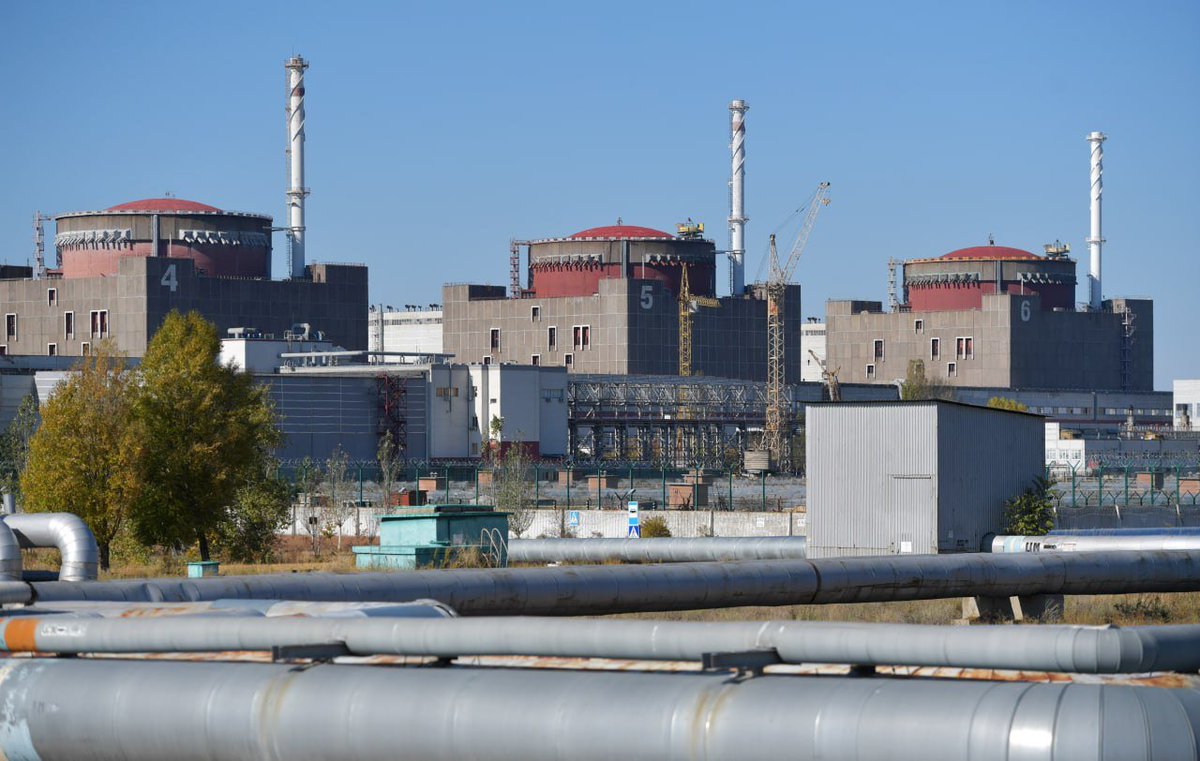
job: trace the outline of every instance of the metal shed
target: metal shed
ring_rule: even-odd
[[[807,406],[806,448],[809,542],[809,557],[979,552],[985,534],[1000,533],[1004,502],[1027,488],[1043,471],[1044,420],[1039,415],[940,401],[844,403]]]

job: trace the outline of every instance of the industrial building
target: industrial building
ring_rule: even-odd
[[[1174,428],[1178,430],[1200,432],[1200,380],[1182,380],[1176,379],[1173,384],[1173,394]]]
[[[826,314],[829,365],[839,368],[844,380],[869,383],[892,383],[905,378],[912,363],[921,363],[928,378],[947,386],[1053,390],[1060,389],[1153,392],[1153,303],[1148,299],[1104,298],[1101,289],[1103,134],[1094,131],[1087,136],[1091,152],[1088,300],[1082,309],[1075,309],[1076,262],[1069,257],[1070,246],[1058,243],[1045,245],[1045,255],[995,244],[962,248],[937,257],[894,262],[891,280],[891,311],[885,312],[878,301],[829,301]]]
[[[417,305],[405,305],[403,310],[383,305],[372,305],[368,312],[368,344],[372,350],[384,353],[379,356],[379,362],[400,361],[391,353],[412,354],[432,353],[439,354],[444,353],[443,330],[443,315],[440,305],[431,304],[427,306]]]
[[[1045,427],[1041,416],[942,401],[812,405],[806,408],[807,438],[809,554],[810,558],[873,555],[979,552],[986,534],[1001,533],[1004,502],[1026,490],[1044,472],[1042,445]]]
[[[223,210],[211,205],[172,197],[137,200],[93,211],[63,213],[53,217],[57,229],[53,239],[57,262],[51,268],[45,260],[43,223],[51,218],[36,212],[34,267],[6,267],[0,280],[0,313],[4,313],[4,331],[0,338],[0,355],[80,356],[88,353],[98,340],[112,339],[119,350],[134,358],[143,354],[149,340],[170,310],[198,311],[224,334],[228,329],[242,328],[280,337],[299,331],[320,331],[330,340],[349,349],[367,349],[368,272],[364,265],[308,263],[304,246],[304,110],[303,59],[293,58],[286,63],[290,83],[287,102],[289,181],[287,193],[289,226],[274,229],[271,216]],[[284,230],[289,243],[290,265],[286,280],[271,280],[272,231]]]
[[[717,252],[713,242],[691,232],[675,235],[649,228],[620,224],[585,230],[565,237],[533,241],[524,245],[528,252],[528,286],[447,285],[443,288],[444,350],[467,363],[515,363],[566,367],[572,373],[651,375],[679,374],[680,290],[686,272],[690,296],[712,301],[712,306],[692,307],[691,374],[750,380],[764,380],[767,372],[766,290],[756,285],[743,295],[717,298],[715,278]],[[786,356],[790,376],[798,379],[801,362],[799,332],[791,332],[787,339]],[[788,313],[800,314],[800,287],[790,286],[785,296]]]

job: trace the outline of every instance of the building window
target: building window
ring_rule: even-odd
[[[107,337],[109,333],[108,314],[107,310],[91,310],[90,315],[91,338],[102,338]]]
[[[490,347],[492,351],[500,351],[501,345],[501,333],[500,329],[490,329]]]
[[[536,322],[540,321],[540,306],[531,306],[531,321]]]
[[[81,356],[86,356],[90,355],[91,343],[86,341],[81,343]]]
[[[489,355],[483,357],[483,365],[491,365],[492,363],[492,357]]]
[[[6,336],[7,340],[17,340],[17,314],[13,313],[8,313],[6,316]]]
[[[6,356],[7,354],[7,346],[3,345],[0,345],[0,356]]]
[[[540,355],[535,354],[531,356],[531,366],[540,366]]]
[[[74,339],[74,334],[75,330],[74,323],[74,316],[73,312],[66,312],[64,315],[64,338],[68,340]]]
[[[876,372],[874,364],[868,364],[867,363],[865,373],[868,380],[876,378]]]
[[[54,343],[49,343],[47,346],[47,356],[57,356],[57,345]]]
[[[443,387],[437,387],[435,393],[437,397],[444,398],[456,397],[459,396],[459,391],[458,387],[448,386]]]
[[[573,354],[568,353],[564,355],[564,365],[568,367],[573,366]]]
[[[973,337],[956,337],[956,359],[969,359],[973,358]]]
[[[940,338],[932,338],[930,346],[931,352],[931,359],[936,360],[940,359]]]
[[[873,343],[873,357],[877,360],[882,360],[884,357],[884,341],[881,339],[875,339]]]
[[[923,333],[924,327],[923,323],[923,319],[915,319],[914,322],[914,331],[917,335]]]
[[[590,346],[590,325],[573,326],[573,349],[577,351],[580,350],[587,350]]]
[[[557,336],[557,329],[554,325],[547,328],[547,344],[548,350],[552,351],[556,350]]]
[[[58,304],[57,295],[57,288],[47,288],[47,302],[49,306],[55,306]]]
[[[947,365],[947,376],[952,378],[957,376],[957,364],[954,362],[949,362]]]

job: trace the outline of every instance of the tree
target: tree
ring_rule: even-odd
[[[349,459],[347,454],[337,445],[326,463],[325,477],[326,491],[328,499],[323,522],[325,531],[336,532],[337,540],[337,551],[341,551],[343,531],[342,526],[358,507],[346,499],[348,491],[348,477]]]
[[[495,456],[496,471],[493,480],[493,493],[495,505],[498,510],[508,513],[509,530],[512,535],[519,537],[528,530],[534,519],[534,509],[531,483],[528,479],[529,464],[522,446],[518,443],[513,443],[510,447]]]
[[[40,423],[40,418],[36,396],[31,393],[23,398],[14,417],[5,433],[0,438],[0,465],[3,469],[3,476],[0,480],[0,487],[7,493],[12,494],[19,506],[23,504],[20,488],[20,478],[28,462],[30,442]]]
[[[1014,399],[996,396],[989,399],[986,406],[990,408],[1023,412],[1028,412],[1028,406]]]
[[[386,431],[380,438],[379,447],[377,451],[377,460],[380,470],[380,484],[383,494],[384,509],[390,509],[392,505],[391,500],[402,464],[401,453],[390,431]]]
[[[142,383],[133,401],[133,426],[141,443],[136,469],[140,487],[132,518],[136,534],[143,543],[182,547],[198,544],[201,559],[210,560],[210,541],[233,516],[239,491],[261,480],[270,462],[271,453],[281,440],[266,387],[257,385],[250,375],[217,363],[220,345],[215,326],[193,311],[184,315],[172,310],[152,339],[141,362]]]
[[[101,342],[53,392],[42,411],[42,424],[29,440],[28,461],[20,480],[26,510],[33,512],[71,512],[81,517],[93,532],[99,548],[101,568],[109,568],[112,543],[126,525],[129,505],[138,497],[139,485],[132,468],[141,444],[133,431],[131,398],[135,378],[109,342]]]
[[[278,532],[288,521],[290,502],[290,485],[276,474],[273,469],[262,478],[246,484],[236,493],[229,519],[223,522],[218,529],[219,545],[222,555],[231,560],[243,562],[268,562],[273,555],[276,546]]]
[[[661,516],[652,516],[645,519],[640,522],[640,537],[645,538],[670,538],[672,535],[665,518]]]
[[[320,539],[322,531],[322,510],[318,493],[323,479],[323,472],[307,455],[300,463],[295,472],[295,497],[300,507],[300,520],[306,531],[310,534],[314,556],[320,555]]]
[[[901,400],[910,401],[937,399],[949,399],[951,395],[950,389],[939,381],[926,376],[925,364],[923,360],[915,359],[909,361],[905,379],[902,383],[900,389]]]
[[[1003,516],[1005,533],[1011,535],[1036,536],[1045,535],[1054,528],[1055,514],[1050,491],[1053,482],[1043,477],[1037,477],[1031,486],[1005,503]]]

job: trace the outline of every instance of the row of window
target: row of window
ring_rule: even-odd
[[[541,354],[531,354],[530,364],[534,366],[541,366]],[[573,353],[566,353],[563,357],[564,365],[568,367],[573,366]],[[493,359],[491,355],[485,355],[483,358],[483,365],[490,365],[493,363]]]
[[[948,362],[946,366],[948,379],[957,377],[957,362]],[[867,379],[872,380],[876,378],[876,365],[872,363],[865,366],[865,374]]]
[[[101,339],[109,336],[109,316],[107,310],[93,310],[89,313],[90,323],[90,336],[94,339]],[[18,341],[18,313],[6,313],[5,318],[5,336],[7,341]],[[68,311],[63,314],[63,336],[65,340],[73,340],[76,336],[75,312]],[[49,289],[53,292],[56,289]]]
[[[47,343],[47,356],[59,356],[58,345],[55,343]],[[88,356],[91,352],[91,343],[84,340],[81,344],[80,356]],[[7,356],[7,345],[0,343],[0,356]]]
[[[572,351],[581,351],[590,349],[590,325],[574,325],[572,329]],[[491,328],[489,338],[489,346],[491,351],[498,352],[502,350],[502,333],[500,328]],[[547,331],[547,350],[555,352],[558,348],[558,341],[557,326],[548,326]]]
[[[961,336],[955,338],[955,353],[956,359],[974,359],[974,341],[972,336]],[[876,361],[885,359],[885,340],[876,338],[873,342],[873,357]],[[936,337],[930,339],[930,359],[939,360],[941,356],[941,339]]]

